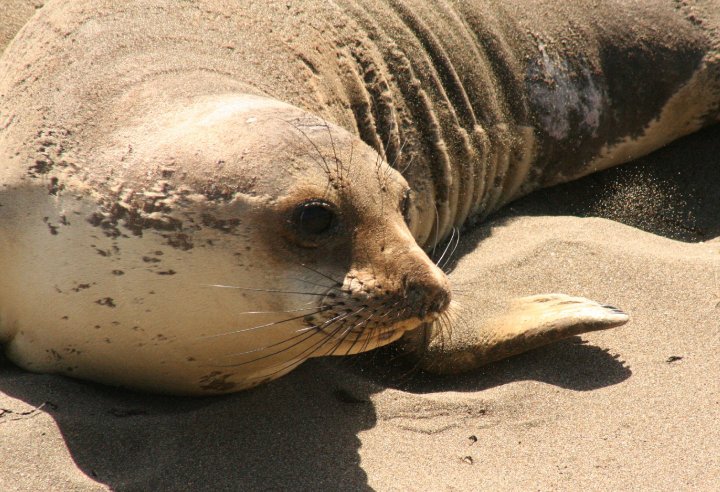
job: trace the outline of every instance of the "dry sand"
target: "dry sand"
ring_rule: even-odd
[[[2,0],[0,3],[0,55],[5,47],[30,17],[34,14],[35,10],[43,6],[44,0]]]
[[[235,395],[205,399],[168,398],[132,393],[55,376],[28,374],[9,365],[0,365],[0,490],[321,490],[720,490],[720,156],[720,127],[690,137],[637,163],[534,195],[516,204],[481,230],[465,234],[465,246],[481,248],[483,260],[472,265],[460,256],[454,275],[460,301],[475,288],[501,296],[555,291],[585,296],[621,306],[633,316],[628,326],[559,343],[492,365],[463,377],[431,378],[420,374],[402,375],[407,369],[384,354],[311,361],[292,374],[263,387]],[[610,217],[635,227],[606,219],[574,217],[570,215]]]

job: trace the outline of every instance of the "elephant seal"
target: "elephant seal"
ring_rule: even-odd
[[[401,339],[430,371],[457,372],[576,334],[618,326],[629,319],[623,311],[582,298],[550,293],[514,300],[496,310],[468,309],[454,300],[448,278],[426,253],[513,199],[538,188],[564,182],[641,156],[676,138],[717,121],[720,105],[719,2],[578,2],[363,0],[284,2],[50,0],[19,33],[0,59],[0,340],[9,359],[28,370],[57,373],[149,391],[201,395],[236,391],[278,378],[312,356],[355,354]],[[452,249],[449,243],[437,263],[442,266]]]

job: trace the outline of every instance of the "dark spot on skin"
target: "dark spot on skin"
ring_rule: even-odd
[[[186,361],[191,362],[193,362],[197,360],[193,357],[188,357],[187,356]]]
[[[59,184],[59,179],[56,177],[52,177],[48,186],[49,194],[50,195],[55,196],[65,187]]]
[[[112,343],[112,342],[110,338],[106,338],[104,339],[105,343],[109,344]]]
[[[139,326],[135,325],[137,326],[133,326],[132,329],[134,331],[138,331],[140,330]]]
[[[111,324],[115,326],[117,326],[121,324],[119,321],[112,321]]]
[[[112,273],[113,275],[120,276],[124,275],[124,271],[120,270],[113,270]]]
[[[52,168],[52,164],[46,160],[38,159],[32,166],[28,168],[28,175],[34,177],[38,177],[38,175],[43,175],[48,173]]]
[[[240,224],[240,220],[236,218],[228,219],[219,219],[209,214],[202,214],[202,222],[204,226],[218,230],[225,233],[232,233]]]
[[[104,257],[107,257],[111,255],[111,252],[107,250],[102,250],[98,248],[96,248],[96,252],[100,255]]]
[[[102,327],[99,325],[95,325],[94,327],[95,329],[99,329]]]
[[[153,253],[157,256],[163,256],[164,254],[164,252],[159,250],[157,251],[156,251]]]
[[[674,355],[669,357],[668,357],[665,362],[670,364],[671,363],[677,362],[682,360],[685,357],[681,356]]]
[[[160,259],[147,256],[143,256],[145,257],[142,257],[142,260],[147,263],[157,263],[161,261]]]
[[[67,316],[64,316],[60,319],[65,320],[69,320],[69,316],[65,315]]]
[[[106,204],[103,211],[100,215],[115,228],[120,222],[136,236],[142,236],[144,229],[151,229],[169,231],[179,230],[183,227],[181,221],[168,215],[170,211],[168,207],[163,204],[161,198],[167,198],[168,189],[154,196],[148,196],[144,194],[137,194],[121,201]]]
[[[200,378],[200,388],[207,391],[228,391],[233,389],[237,384],[226,380],[232,376],[232,374],[223,374],[218,371],[214,371]]]
[[[209,189],[202,190],[202,193],[211,201],[223,201],[227,202],[233,199],[237,190],[234,190],[224,186],[214,183],[210,185]]]
[[[117,227],[117,222],[110,217],[104,215],[100,213],[94,213],[86,218],[88,223],[95,227],[100,227],[102,231],[105,236],[114,239],[121,236],[123,236]]]
[[[99,299],[95,301],[95,303],[100,305],[105,306],[112,308],[113,308],[117,307],[113,299],[109,297]]]
[[[63,359],[62,355],[53,349],[46,350],[46,352],[51,355],[55,362],[57,362]]]
[[[168,245],[175,248],[183,251],[187,251],[193,248],[192,242],[190,238],[187,234],[180,233],[175,235],[165,235],[166,240]]]
[[[71,290],[75,292],[79,292],[82,290],[88,289],[92,286],[89,284],[78,284],[77,286],[71,289]]]
[[[53,225],[49,223],[47,225],[50,231],[51,235],[58,235],[58,227]]]
[[[170,269],[171,270],[155,272],[159,275],[175,275],[176,273],[174,270]]]

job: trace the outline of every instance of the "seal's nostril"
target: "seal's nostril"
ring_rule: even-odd
[[[429,313],[439,313],[444,311],[448,306],[450,302],[450,295],[445,286],[430,279],[423,279],[426,281],[410,281],[406,284],[405,293],[406,298],[409,303],[415,310],[418,317],[423,318]]]

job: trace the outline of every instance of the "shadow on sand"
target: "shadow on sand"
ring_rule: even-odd
[[[369,490],[368,479],[360,464],[358,433],[376,426],[376,411],[369,397],[389,386],[415,393],[446,391],[476,391],[530,378],[581,392],[617,383],[629,377],[630,371],[613,357],[600,349],[570,341],[498,363],[460,377],[430,377],[418,372],[404,378],[391,371],[385,354],[310,361],[293,373],[263,387],[233,395],[200,399],[168,397],[135,393],[55,376],[25,373],[9,365],[0,366],[0,391],[41,409],[53,417],[78,468],[88,476],[117,490],[282,490],[292,483],[295,490]]]

